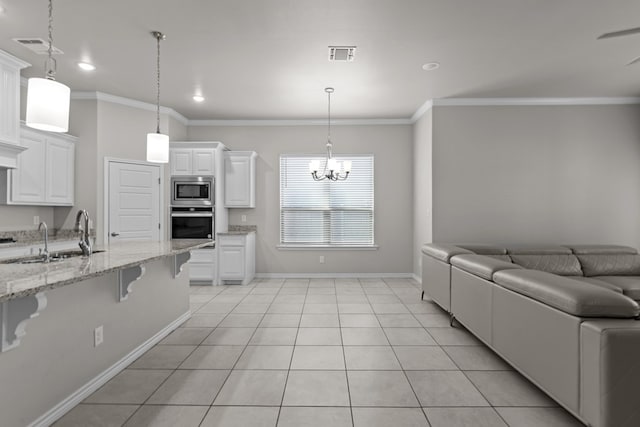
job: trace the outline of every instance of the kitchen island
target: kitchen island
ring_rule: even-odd
[[[73,257],[56,262],[30,264],[0,263],[0,317],[2,321],[0,357],[0,410],[2,414],[2,426],[46,425],[50,424],[123,369],[190,317],[188,272],[180,274],[183,268],[188,269],[189,251],[211,244],[209,240],[174,240],[163,242],[123,242],[96,249],[105,251],[86,257]]]

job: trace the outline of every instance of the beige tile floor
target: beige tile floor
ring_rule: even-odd
[[[405,279],[267,279],[254,281],[250,286],[191,287],[192,318],[57,422],[56,427],[82,426],[259,427],[291,426],[420,427],[502,427],[581,426],[578,422],[461,327],[450,328],[447,315],[433,303],[420,300],[421,289],[415,282]]]

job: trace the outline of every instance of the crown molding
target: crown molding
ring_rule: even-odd
[[[446,98],[433,100],[433,106],[564,106],[597,105],[631,105],[640,104],[640,97],[569,97],[567,98]]]
[[[412,124],[416,122],[427,112],[433,108],[434,104],[434,100],[432,99],[427,99],[422,106],[418,108],[411,118],[410,121]]]
[[[247,127],[256,126],[327,126],[327,119],[301,119],[297,120],[293,120],[189,120],[188,126],[243,126]],[[331,125],[343,126],[372,125],[407,125],[412,123],[410,119],[335,119],[331,121]]]
[[[148,111],[152,111],[155,112],[157,108],[155,104],[144,102],[97,91],[73,91],[71,94],[71,99],[78,100],[95,100],[112,103]],[[160,112],[174,118],[185,126],[190,122],[187,118],[171,108],[160,106]]]

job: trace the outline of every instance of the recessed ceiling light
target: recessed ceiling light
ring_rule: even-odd
[[[78,65],[78,67],[85,71],[93,71],[97,68],[94,65],[87,62],[80,62],[76,65]]]
[[[201,95],[194,95],[193,98],[194,101],[199,103],[204,101],[206,99]]]
[[[425,63],[422,67],[423,70],[427,71],[431,71],[439,68],[440,67],[440,63],[438,62],[428,62],[430,63]]]
[[[3,14],[4,13],[6,9],[2,6],[0,4],[0,14]]]

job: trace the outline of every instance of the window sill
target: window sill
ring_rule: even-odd
[[[275,247],[279,250],[324,250],[346,250],[353,251],[355,250],[370,251],[379,250],[379,245],[359,246],[350,246],[328,245],[295,245],[289,244],[287,245],[278,245]]]

